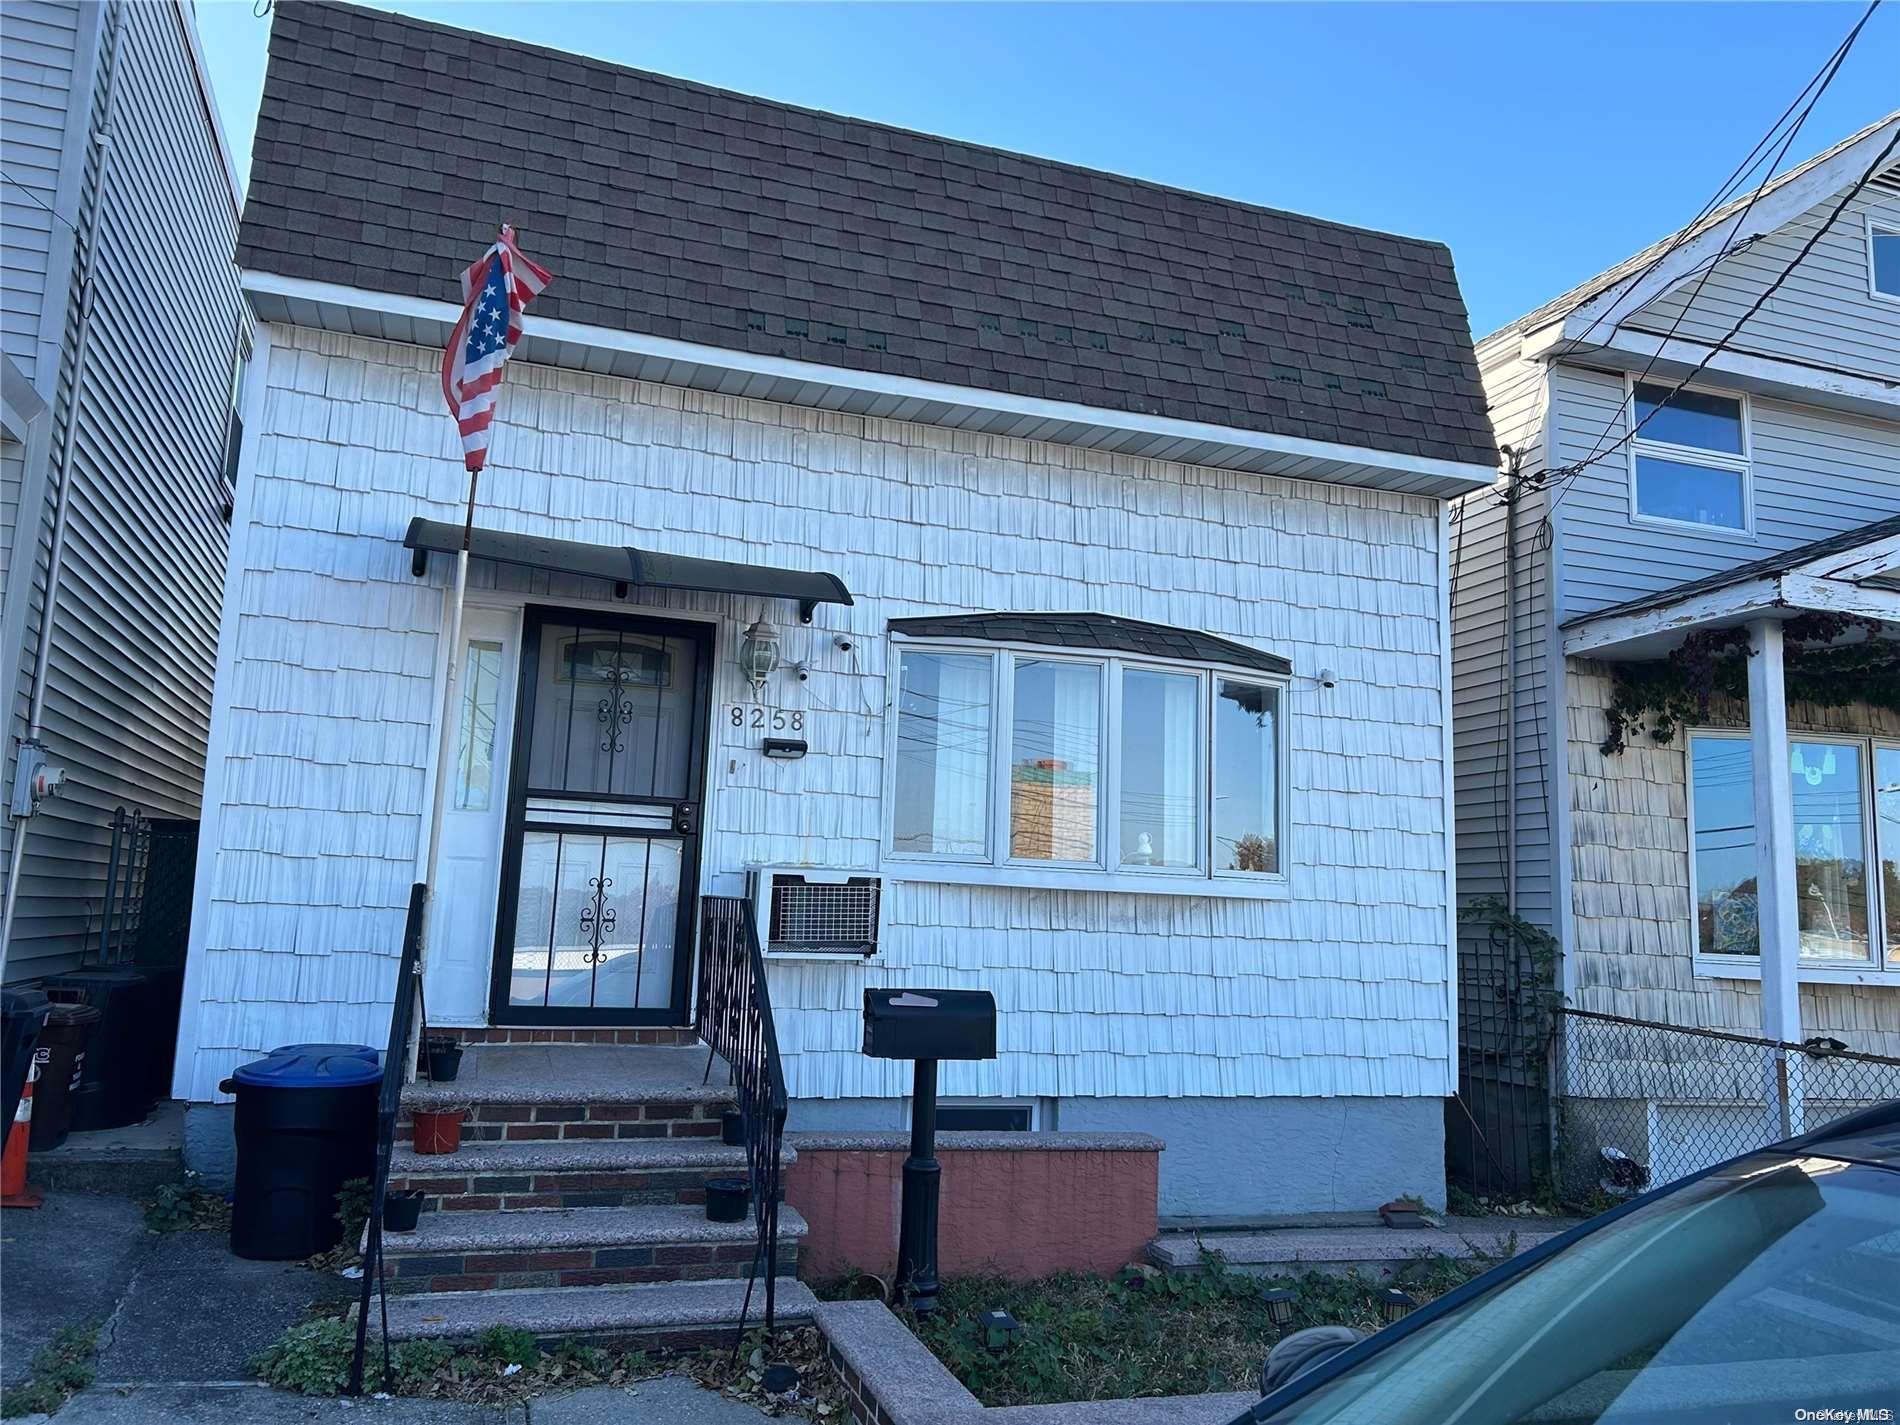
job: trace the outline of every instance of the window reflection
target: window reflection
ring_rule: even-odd
[[[1215,760],[1213,784],[1214,845],[1217,870],[1276,874],[1280,868],[1276,758],[1279,694],[1268,686],[1219,678],[1215,715]]]

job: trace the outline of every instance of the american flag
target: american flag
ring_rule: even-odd
[[[444,395],[462,436],[467,471],[478,472],[484,465],[496,400],[504,368],[523,331],[523,309],[552,281],[552,274],[525,257],[515,244],[513,229],[504,225],[495,244],[461,276],[465,305],[447,344],[442,373]]]

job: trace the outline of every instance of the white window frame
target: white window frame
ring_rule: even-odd
[[[1738,402],[1741,450],[1739,456],[1666,441],[1639,434],[1626,441],[1629,517],[1634,524],[1693,531],[1734,539],[1755,539],[1755,496],[1752,469],[1752,417],[1750,399],[1746,393],[1701,385],[1684,386],[1684,393],[1708,395]],[[1638,487],[1638,458],[1644,456],[1741,475],[1744,525],[1734,527],[1649,514],[1641,511]],[[1624,410],[1627,430],[1636,431],[1635,389],[1638,384],[1635,373],[1625,374]],[[1645,381],[1640,384],[1670,384]]]
[[[1877,301],[1900,303],[1900,292],[1888,292],[1877,288],[1874,255],[1874,241],[1877,233],[1900,239],[1900,211],[1878,210],[1867,212],[1864,225],[1867,263],[1867,281],[1870,298]]]
[[[1881,746],[1900,751],[1900,741],[1867,734],[1843,733],[1807,728],[1790,728],[1784,755],[1791,755],[1794,743],[1815,741],[1859,746],[1862,758],[1861,797],[1864,852],[1868,862],[1867,906],[1871,960],[1860,965],[1797,960],[1797,981],[1803,983],[1884,986],[1900,990],[1900,964],[1889,960],[1879,862],[1878,827],[1874,811],[1874,751]],[[1693,973],[1697,979],[1759,980],[1760,956],[1710,954],[1701,949],[1699,933],[1693,740],[1700,738],[1749,743],[1751,734],[1744,728],[1694,727],[1685,730],[1683,746],[1688,868],[1688,917]]]
[[[913,638],[895,633],[890,637],[880,873],[895,881],[1258,899],[1284,898],[1290,893],[1289,782],[1290,676],[1227,664],[1170,661],[1136,654],[973,639]],[[991,655],[993,700],[990,741],[989,852],[987,859],[898,851],[893,846],[901,658],[907,653]],[[1010,739],[1013,734],[1014,669],[1017,660],[1081,662],[1103,668],[1100,737],[1100,792],[1096,808],[1096,859],[1088,863],[1043,861],[1010,857]],[[1120,864],[1121,670],[1159,672],[1196,678],[1200,735],[1196,747],[1196,866],[1121,868]],[[1279,870],[1269,873],[1216,869],[1211,841],[1215,759],[1214,704],[1218,682],[1222,678],[1274,689],[1276,699],[1274,831]]]

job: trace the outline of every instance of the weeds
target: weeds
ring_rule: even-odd
[[[100,1328],[97,1322],[90,1321],[61,1327],[49,1344],[36,1354],[27,1377],[0,1395],[0,1417],[9,1418],[38,1413],[53,1414],[73,1395],[92,1384]]]
[[[204,1187],[195,1180],[196,1175],[188,1175],[185,1182],[161,1185],[144,1208],[144,1224],[149,1231],[162,1235],[190,1231],[218,1232],[229,1231],[231,1208],[224,1195]]]
[[[1253,1390],[1267,1351],[1286,1332],[1322,1325],[1348,1325],[1370,1333],[1383,1325],[1378,1294],[1385,1284],[1362,1277],[1318,1274],[1268,1279],[1232,1271],[1211,1251],[1201,1272],[1171,1273],[1134,1266],[1112,1277],[1067,1273],[1024,1284],[989,1278],[962,1278],[944,1283],[937,1312],[926,1319],[900,1312],[913,1331],[961,1382],[988,1407]],[[1420,1302],[1445,1293],[1488,1266],[1430,1254],[1408,1264],[1393,1279]],[[996,1306],[1008,1310],[1024,1329],[1015,1342],[1000,1352],[990,1350],[981,1315]],[[1281,1329],[1271,1324],[1262,1294],[1268,1287],[1292,1287],[1297,1293],[1292,1323]]]

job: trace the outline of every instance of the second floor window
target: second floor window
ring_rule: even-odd
[[[1872,223],[1869,230],[1870,284],[1875,295],[1900,298],[1900,223],[1892,224]]]
[[[1749,454],[1745,404],[1741,398],[1692,390],[1674,391],[1667,385],[1638,382],[1632,386],[1630,423],[1637,433],[1630,443],[1634,516],[1745,532],[1751,527]]]

